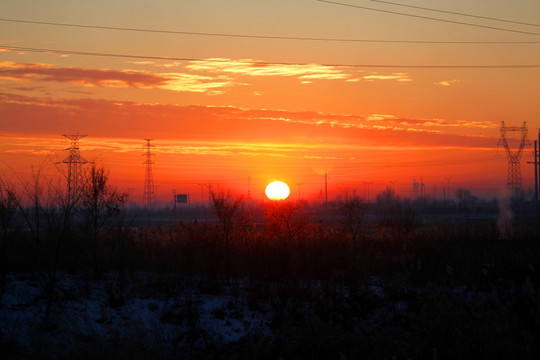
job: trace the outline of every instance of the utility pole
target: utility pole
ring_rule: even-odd
[[[363,182],[367,187],[367,203],[369,206],[370,202],[370,184],[373,184],[373,182]]]
[[[538,185],[538,163],[539,165],[538,158],[538,142],[536,139],[534,142],[534,162],[535,168],[534,166],[535,172],[535,199],[537,206],[538,204],[538,190],[539,192]]]
[[[135,188],[128,188],[129,196],[129,202],[132,203],[133,203],[133,190],[134,192]]]
[[[452,200],[451,199],[450,188],[450,180],[453,178],[451,177],[447,177],[443,178],[447,181],[447,192],[446,192],[448,196],[448,201]]]
[[[425,186],[423,182],[423,177],[421,177],[420,186],[421,201],[424,202],[425,200]]]
[[[540,185],[539,180],[540,157],[540,130],[539,128],[538,140],[534,140],[534,162],[528,162],[528,164],[533,164],[534,166],[535,180],[535,200],[537,211],[540,211],[539,193],[539,189]]]
[[[201,205],[204,201],[204,186],[207,184],[201,183],[200,183],[197,185],[201,186]]]
[[[296,183],[298,191],[297,194],[297,199],[300,200],[301,194],[301,189],[300,189],[303,184],[304,183]]]
[[[329,202],[328,201],[328,190],[327,175],[327,171],[325,167],[325,203]]]
[[[212,183],[200,183],[197,185],[201,186],[201,205],[204,201],[204,196],[205,198],[204,191],[204,187],[208,187],[208,205],[210,206],[212,203]],[[264,192],[263,193],[264,195]]]
[[[417,182],[415,178],[413,180],[412,186],[413,184],[413,196],[414,200],[418,200],[419,196],[418,194],[418,190],[420,185],[421,184]]]
[[[395,184],[398,182],[396,181],[390,181],[391,186],[392,184],[392,190],[394,196],[395,194]]]

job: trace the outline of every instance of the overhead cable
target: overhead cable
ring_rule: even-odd
[[[316,65],[332,67],[369,68],[398,68],[421,69],[513,69],[540,68],[540,64],[488,64],[474,65],[470,64],[464,65],[433,65],[399,64],[356,64],[334,63],[318,63],[296,62],[269,62],[246,59],[247,60],[214,59],[210,59],[182,57],[172,57],[145,55],[126,54],[95,52],[44,48],[22,47],[8,46],[0,45],[0,49],[32,52],[49,53],[68,55],[93,56],[123,58],[132,58],[150,60],[185,61],[188,62],[219,62],[226,63],[231,62],[248,64],[259,67],[275,65],[292,66],[297,66]]]
[[[80,28],[105,30],[137,32],[183,35],[194,36],[219,37],[254,39],[275,40],[307,41],[326,42],[347,42],[370,43],[392,43],[425,44],[539,44],[540,41],[445,41],[423,40],[363,39],[346,38],[316,37],[282,36],[274,35],[261,35],[213,32],[201,32],[153,29],[125,27],[111,26],[106,26],[83,24],[39,21],[4,18],[0,18],[0,21],[16,23],[53,26]]]
[[[413,14],[400,12],[369,7],[338,2],[334,1],[324,0],[316,0],[316,1],[329,4],[347,7],[379,12],[386,13],[403,16],[425,19],[429,20],[462,25],[471,26],[475,27],[508,32],[531,35],[540,36],[540,33],[531,32],[527,31],[491,26],[452,20],[438,18],[427,16]]]
[[[529,26],[540,27],[540,24],[524,22],[515,20],[504,19],[485,16],[478,15],[446,10],[417,6],[413,5],[394,2],[379,0],[367,0],[369,1],[397,6],[410,8],[429,11],[441,13],[461,16],[493,21],[503,22],[521,25]]]

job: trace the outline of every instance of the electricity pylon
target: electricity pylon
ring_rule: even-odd
[[[522,181],[520,163],[521,156],[524,148],[530,144],[527,138],[528,131],[525,120],[521,127],[515,126],[506,126],[503,120],[499,131],[501,136],[501,137],[498,143],[500,146],[502,144],[506,150],[506,152],[508,163],[507,186],[508,188],[514,196],[518,195],[521,191]],[[518,146],[512,146],[508,143],[508,139],[507,135],[509,132],[522,134]]]
[[[147,142],[146,146],[145,159],[145,177],[143,197],[143,206],[146,208],[153,208],[155,203],[156,199],[155,189],[153,180],[152,167],[153,162],[152,159],[151,146],[150,141],[154,139],[143,139]]]
[[[62,161],[56,164],[63,163],[68,165],[67,176],[66,174],[68,198],[73,202],[79,194],[83,185],[83,174],[81,165],[89,163],[92,163],[83,158],[80,154],[79,147],[79,139],[86,137],[88,135],[81,135],[78,134],[74,135],[61,135],[70,140],[70,147],[65,149],[69,151],[69,156]]]

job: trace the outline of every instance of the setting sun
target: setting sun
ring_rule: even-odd
[[[271,200],[277,201],[286,199],[289,195],[290,194],[290,190],[287,184],[283,182],[279,181],[274,181],[267,185],[265,192],[267,197]]]

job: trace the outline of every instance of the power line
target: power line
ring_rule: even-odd
[[[344,3],[332,1],[324,0],[315,0],[321,2],[336,5],[373,11],[392,14],[397,15],[430,20],[448,23],[470,26],[481,28],[524,34],[531,35],[539,36],[540,33],[504,28],[492,26],[478,24],[465,22],[461,21],[450,20],[420,15],[406,13],[363,6]]]
[[[405,4],[387,1],[379,0],[367,0],[369,1],[397,6],[430,11],[435,12],[448,14],[461,16],[474,18],[494,21],[503,22],[521,25],[540,27],[540,24],[530,23],[520,21],[505,19],[484,16],[453,11],[424,7]]]
[[[142,32],[168,34],[215,37],[224,37],[252,39],[304,41],[329,42],[347,42],[370,43],[396,43],[429,44],[538,44],[540,41],[441,41],[419,40],[399,40],[367,39],[337,38],[315,37],[281,36],[267,35],[255,35],[215,32],[197,32],[140,28],[120,27],[92,25],[68,23],[36,21],[16,19],[0,18],[0,21],[18,23],[53,26],[83,28],[119,31]]]
[[[150,60],[184,61],[189,62],[220,62],[227,63],[232,60],[226,59],[210,59],[179,57],[173,57],[142,55],[93,52],[44,48],[22,47],[6,46],[1,45],[0,49],[34,52],[62,54],[67,55],[91,56],[124,58],[130,58]],[[540,68],[540,64],[500,64],[478,65],[422,65],[400,64],[355,64],[333,63],[321,63],[316,65],[331,67],[368,68],[396,68],[419,69],[517,69]],[[239,63],[250,64],[260,66],[280,65],[289,66],[301,66],[312,65],[315,63],[297,62],[267,62],[252,60],[234,60],[235,63]]]

